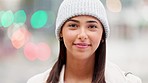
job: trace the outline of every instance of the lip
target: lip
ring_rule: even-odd
[[[90,45],[91,47],[91,44],[85,43],[76,43],[72,44],[74,45],[78,48],[83,48],[81,49],[88,48]]]

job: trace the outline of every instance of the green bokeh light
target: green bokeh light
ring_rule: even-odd
[[[32,16],[31,19],[31,24],[33,28],[37,29],[41,28],[46,24],[48,19],[48,16],[46,12],[47,11],[40,10],[36,11]]]
[[[12,24],[14,20],[14,16],[12,11],[8,11],[4,13],[1,18],[1,23],[3,27],[8,27]]]
[[[4,11],[0,11],[0,27],[2,27],[1,18],[2,16],[5,12]]]
[[[24,10],[21,10],[17,11],[14,15],[14,23],[22,25],[26,22],[26,14]]]

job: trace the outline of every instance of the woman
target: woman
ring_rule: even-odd
[[[60,50],[58,59],[54,66],[50,69],[43,73],[37,75],[28,80],[28,83],[141,83],[141,80],[137,77],[133,75],[130,73],[125,73],[122,71],[115,65],[111,63],[106,62],[106,38],[108,37],[109,33],[109,27],[107,18],[105,10],[103,4],[98,0],[64,0],[61,4],[57,15],[55,32],[60,44]]]

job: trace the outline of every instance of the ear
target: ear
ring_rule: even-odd
[[[60,36],[59,40],[62,41],[63,41],[63,35],[60,31],[59,38]]]

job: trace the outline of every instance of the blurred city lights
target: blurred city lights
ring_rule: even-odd
[[[19,10],[14,13],[11,11],[0,11],[0,26],[3,27],[9,27],[14,24],[20,25],[24,25],[27,19],[27,16],[25,11],[23,10]],[[51,27],[54,23],[55,19],[55,15],[53,11],[51,11],[47,12],[43,10],[39,10],[35,12],[34,12],[30,19],[31,26],[35,29],[37,29],[41,28],[46,25],[47,21],[49,23],[47,24]]]
[[[28,60],[33,61],[36,59],[38,59],[42,61],[44,61],[48,60],[49,56],[50,56],[50,49],[48,45],[49,44],[43,43],[44,42],[37,44],[32,43],[34,42],[28,42],[24,47],[24,54]]]
[[[14,20],[14,16],[12,11],[7,11],[2,15],[1,19],[1,23],[3,27],[8,27],[12,24]]]
[[[31,20],[31,24],[33,28],[37,29],[41,28],[46,24],[48,19],[48,15],[47,15],[46,11],[42,10],[39,10],[37,11],[32,15]]]
[[[18,10],[14,15],[14,23],[15,23],[23,25],[25,23],[26,19],[26,14],[24,10]]]
[[[0,0],[0,66],[0,75],[1,73],[0,83],[24,83],[33,75],[42,71],[42,70],[50,68],[54,63],[58,56],[58,42],[52,34],[54,27],[54,23],[56,16],[56,12],[62,0]],[[107,9],[107,13],[110,26],[111,30],[111,35],[109,38],[107,52],[107,60],[110,60],[121,67],[125,71],[132,71],[136,75],[142,79],[143,83],[148,83],[148,74],[146,73],[148,68],[147,64],[148,52],[147,53],[148,44],[147,46],[148,38],[148,0],[101,0]],[[51,46],[44,42],[50,42]],[[52,52],[53,57],[50,56]],[[38,10],[42,8],[44,10]]]
[[[38,51],[36,45],[34,43],[30,42],[28,42],[24,47],[24,54],[27,59],[31,61],[33,61],[37,58],[36,54],[37,56],[36,52]]]
[[[120,12],[122,8],[122,4],[120,0],[106,0],[106,4],[108,9],[112,12]]]
[[[0,11],[0,27],[2,27],[1,18],[4,13],[4,11]]]
[[[18,30],[18,29],[22,27],[23,26],[21,26],[17,24],[12,24],[14,25],[9,26],[7,30],[7,34],[10,39],[11,39],[13,33]],[[25,25],[24,24],[24,26],[25,26]]]
[[[29,39],[30,34],[29,33],[26,28],[21,28],[19,29],[12,34],[11,41],[13,46],[17,49],[21,48]]]

